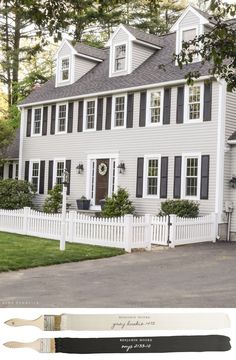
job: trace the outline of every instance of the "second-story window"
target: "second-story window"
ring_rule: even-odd
[[[70,61],[69,57],[67,58],[65,58],[61,59],[61,81],[65,81],[69,80],[69,75],[70,65]]]
[[[116,71],[120,71],[125,70],[126,66],[126,44],[122,44],[122,45],[115,46],[115,65],[114,70]]]
[[[35,109],[34,109],[33,126],[33,135],[40,135],[41,133],[42,116],[42,110],[41,108],[37,108]]]
[[[149,120],[151,124],[157,124],[161,122],[161,91],[150,92],[150,115]]]
[[[95,100],[90,100],[86,101],[86,105],[85,120],[85,125],[87,130],[90,130],[95,129],[96,115],[96,100],[94,99]]]
[[[62,133],[66,132],[67,124],[67,104],[62,104],[58,106],[57,123],[57,133]]]
[[[201,87],[199,86],[193,86],[189,88],[189,100],[188,115],[188,119],[191,120],[199,120],[201,117]]]
[[[114,116],[114,127],[123,127],[125,126],[126,108],[126,96],[116,96],[114,99],[114,103],[113,107],[114,111],[113,118]]]

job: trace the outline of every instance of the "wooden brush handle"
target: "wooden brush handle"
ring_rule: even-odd
[[[42,330],[44,330],[44,316],[40,316],[40,317],[34,320],[21,319],[17,318],[11,319],[5,322],[7,325],[16,327],[23,326],[34,326],[39,328]]]

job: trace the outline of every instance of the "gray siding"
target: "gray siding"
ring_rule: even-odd
[[[150,154],[158,154],[169,157],[168,198],[173,198],[174,156],[189,152],[200,152],[203,154],[210,155],[210,175],[209,200],[200,200],[200,209],[201,213],[208,213],[214,211],[215,207],[216,165],[217,130],[218,108],[218,85],[215,81],[213,88],[212,121],[195,124],[176,124],[176,110],[177,88],[172,87],[171,124],[153,128],[139,128],[139,108],[140,92],[134,93],[134,127],[129,129],[119,129],[77,133],[78,106],[78,102],[75,102],[74,111],[73,133],[62,135],[49,135],[41,137],[28,138],[24,137],[23,142],[23,170],[25,160],[29,160],[40,156],[41,160],[46,160],[45,179],[45,193],[47,193],[48,165],[48,161],[60,157],[72,160],[71,167],[71,194],[68,200],[75,208],[75,200],[81,196],[86,194],[87,168],[87,156],[90,154],[104,154],[119,153],[119,161],[124,161],[126,168],[125,174],[118,174],[118,185],[127,188],[134,203],[138,213],[149,213],[156,214],[159,212],[161,199],[138,199],[135,197],[136,191],[136,174],[137,158]],[[85,170],[82,175],[77,174],[76,167],[82,160]],[[41,204],[45,196],[38,196],[37,202]],[[47,128],[51,125],[49,120]],[[49,108],[49,118],[50,120],[50,106]],[[103,130],[104,126],[105,121],[103,121]]]
[[[133,41],[132,59],[132,70],[136,69],[138,67],[148,58],[156,51],[142,45],[137,44],[134,42]]]
[[[120,29],[116,35],[112,40],[112,42],[113,44],[118,43],[120,43],[128,41],[129,37],[128,33],[122,29]]]
[[[196,15],[191,11],[189,11],[179,24],[180,27],[186,27],[200,25],[200,20],[198,16]]]
[[[228,148],[227,141],[229,137],[236,129],[236,93],[231,93],[227,92],[226,101],[226,118],[225,141],[226,145],[225,158],[224,181],[224,201],[233,201],[235,210],[234,209],[232,220],[232,231],[236,232],[236,190],[230,187],[229,180],[231,179],[232,175],[236,175],[236,146],[234,145]]]
[[[74,69],[75,75],[75,81],[77,81],[79,79],[89,71],[95,66],[97,65],[97,62],[87,59],[77,56],[75,56],[75,65]]]

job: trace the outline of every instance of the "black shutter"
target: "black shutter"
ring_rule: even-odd
[[[106,106],[106,118],[105,129],[107,130],[111,129],[111,121],[112,105],[112,97],[107,97]]]
[[[203,199],[208,199],[209,187],[209,174],[210,160],[210,156],[208,155],[202,155],[201,162],[201,185],[200,198]]]
[[[134,98],[134,94],[132,93],[133,94],[128,94],[127,107],[127,120],[126,127],[128,128],[132,128],[133,126],[133,106]]]
[[[84,101],[82,100],[80,100],[78,104],[79,108],[78,109],[78,125],[77,130],[78,132],[82,132],[83,130],[83,117],[84,105]]]
[[[97,109],[97,123],[96,128],[98,131],[102,130],[103,120],[103,98],[98,98]]]
[[[43,136],[47,135],[47,129],[48,113],[48,107],[44,107],[43,110],[43,119],[42,130],[42,134]]]
[[[177,100],[177,108],[176,119],[176,123],[181,124],[179,123],[183,123],[184,111],[184,86],[180,86],[182,87],[178,87]]]
[[[211,121],[211,117],[212,99],[212,85],[211,81],[210,83],[206,82],[204,86],[204,110],[203,121]]]
[[[168,178],[168,157],[162,157],[161,160],[161,171],[160,188],[160,198],[167,198],[167,194]]]
[[[51,121],[50,134],[53,134],[51,135],[55,134],[55,128],[56,112],[56,105],[52,105],[51,108]]]
[[[138,158],[137,161],[137,174],[136,191],[136,197],[138,198],[142,198],[143,196],[143,174],[144,162],[144,158]]]
[[[13,175],[13,164],[9,164],[8,171],[8,178],[11,179],[12,179]]]
[[[140,93],[140,108],[139,121],[139,125],[140,127],[144,127],[146,123],[146,91]]]
[[[175,156],[174,173],[174,192],[173,197],[179,199],[181,198],[181,175],[182,161],[182,157],[180,156]]]
[[[27,123],[26,136],[29,137],[31,136],[31,130],[32,114],[32,109],[28,109],[27,114]]]
[[[25,181],[29,181],[29,161],[25,161],[25,168],[24,179]]]
[[[48,177],[48,190],[51,190],[53,186],[53,160],[50,160],[49,162]]]
[[[68,133],[72,133],[73,129],[73,111],[74,103],[72,102],[71,101],[68,105],[68,120],[67,131]]]
[[[39,187],[39,194],[44,194],[44,188],[45,172],[45,161],[40,161],[40,172]]]
[[[71,160],[66,160],[66,170],[68,171],[69,175],[69,183],[67,185],[67,195],[70,195],[70,190],[71,174]]]
[[[3,179],[4,175],[4,165],[0,165],[0,180]]]
[[[170,119],[171,101],[171,88],[165,88],[164,91],[164,100],[163,117],[163,125],[171,124],[170,123]]]

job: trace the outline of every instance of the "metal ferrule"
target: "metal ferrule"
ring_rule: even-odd
[[[47,331],[57,331],[61,330],[61,315],[44,315],[44,330]]]
[[[40,353],[55,353],[55,339],[43,338],[41,339],[40,340]]]

